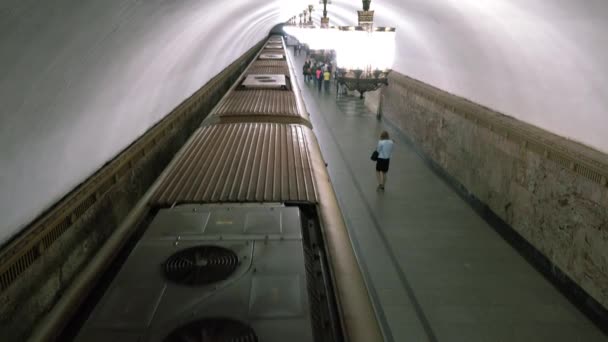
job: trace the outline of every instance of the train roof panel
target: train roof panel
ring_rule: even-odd
[[[281,60],[255,60],[250,66],[244,74],[279,74],[290,75],[289,67],[287,61]]]
[[[220,116],[228,116],[259,115],[282,116],[301,116],[300,112],[297,105],[296,98],[293,92],[280,90],[269,90],[253,89],[255,90],[237,91],[233,91],[228,94],[225,99],[217,108],[214,115]]]
[[[289,68],[289,64],[284,60],[276,60],[268,59],[264,60],[262,59],[258,59],[253,61],[245,73],[246,75],[251,74],[281,74],[289,76],[290,75]]]
[[[251,65],[254,66],[259,66],[278,67],[284,67],[288,68],[289,66],[287,61],[283,60],[254,60]]]
[[[241,88],[250,90],[261,89],[287,89],[287,84],[288,80],[284,74],[250,74],[245,77],[240,86]]]
[[[184,148],[177,159],[173,161],[167,174],[151,198],[151,206],[166,207],[181,203],[264,202],[295,202],[318,203],[318,195],[314,180],[314,167],[324,167],[320,157],[311,158],[310,144],[314,144],[315,140],[311,130],[305,126],[270,123],[241,123],[239,124],[220,124],[203,127],[196,132]]]
[[[258,59],[263,60],[285,60],[285,57],[282,51],[277,53],[264,51],[259,55]],[[272,50],[270,51],[274,51],[276,50]]]
[[[285,54],[285,50],[283,49],[272,49],[264,48],[261,53],[262,54]]]
[[[247,75],[252,74],[277,74],[290,75],[289,69],[288,66],[269,66],[257,65],[254,63],[246,72]]]

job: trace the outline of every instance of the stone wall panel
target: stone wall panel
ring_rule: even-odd
[[[575,162],[568,159],[570,155],[585,154],[583,159],[608,170],[608,156],[603,155],[591,160],[588,155],[598,156],[598,152],[572,142],[448,94],[393,72],[390,86],[384,89],[383,115],[396,125],[423,153],[509,225],[557,268],[606,308],[608,304],[608,187],[575,171]],[[563,154],[552,154],[550,147]]]

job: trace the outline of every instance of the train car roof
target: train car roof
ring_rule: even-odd
[[[151,198],[150,204],[155,207],[166,207],[181,203],[262,202],[279,202],[318,203],[318,193],[314,179],[314,167],[324,167],[321,156],[317,153],[311,154],[310,145],[316,141],[311,130],[307,126],[270,123],[241,123],[237,124],[220,124],[202,127],[195,133],[171,165],[161,183]]]
[[[235,90],[230,92],[214,111],[213,116],[221,123],[231,123],[247,121],[258,122],[293,123],[306,125],[310,127],[310,122],[306,111],[299,105],[294,92],[282,90],[254,89],[249,90]]]
[[[289,66],[287,61],[281,60],[255,60],[249,67],[244,74],[279,74],[290,75]]]
[[[285,55],[285,50],[283,49],[272,49],[264,48],[263,50],[262,48],[261,54],[281,54]]]

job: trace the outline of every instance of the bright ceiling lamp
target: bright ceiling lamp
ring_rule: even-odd
[[[371,48],[369,49],[371,52],[368,61],[371,68],[380,70],[388,73],[393,67],[396,45],[396,32],[395,28],[387,27],[374,27],[370,33],[369,42]]]
[[[325,61],[332,60],[335,55],[334,52],[341,38],[340,31],[335,27],[329,26],[329,18],[327,15],[327,8],[328,0],[321,0],[320,3],[323,3],[323,15],[320,19],[321,27],[314,30],[310,36],[308,36],[307,44],[309,48],[309,56],[318,61]]]
[[[290,25],[287,25],[283,26],[283,31],[287,34],[294,37],[299,40],[300,32],[300,28],[297,26]]]
[[[312,34],[311,33],[311,29],[315,27],[307,24],[300,24],[298,25],[283,25],[283,31],[287,34],[295,38],[301,43],[305,44],[311,38]],[[302,17],[302,14],[299,15]]]
[[[312,30],[307,30],[311,33],[307,37],[307,43],[311,50],[331,50],[335,49],[341,37],[340,32],[336,27],[326,27],[324,28],[316,28]]]
[[[343,26],[338,29],[329,26],[329,21],[326,8],[328,0],[322,0],[324,6],[320,29],[312,25],[312,14],[313,6],[309,5],[300,16],[300,25],[284,26],[285,33],[293,36],[302,43],[308,45],[312,57],[317,60],[324,60],[335,52],[337,61],[338,73],[337,81],[351,90],[358,90],[362,99],[365,92],[376,90],[383,85],[388,85],[388,76],[393,66],[395,51],[395,28],[387,27],[373,27],[374,12],[369,9],[371,0],[363,0],[363,10],[358,12],[359,26]],[[295,23],[295,17],[292,17],[291,23]]]
[[[305,44],[310,44],[310,42],[316,41],[316,31],[315,33],[316,28],[313,26],[291,26],[285,25],[282,30],[287,34],[296,38],[300,43]]]
[[[339,27],[340,37],[335,46],[337,63],[338,67],[347,70],[363,69],[368,63],[368,54],[371,52],[369,48],[369,34],[363,27],[347,26]]]
[[[373,19],[374,11],[369,10],[371,0],[363,0],[363,10],[358,12],[359,26],[351,27],[340,27],[340,37],[339,42],[336,46],[336,53],[338,68],[338,74],[337,81],[351,90],[358,90],[362,99],[365,92],[377,90],[383,85],[388,85],[388,76],[393,66],[395,50],[395,28],[385,27],[373,28]]]
[[[337,61],[339,67],[347,70],[359,70],[372,73],[376,70],[388,73],[392,67],[394,61],[395,47],[395,28],[374,27],[370,31],[365,28],[360,26],[355,27],[340,27],[340,32],[339,41],[336,45]]]

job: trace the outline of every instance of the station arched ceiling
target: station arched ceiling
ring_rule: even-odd
[[[11,236],[136,139],[179,103],[265,36],[273,26],[301,12],[311,1],[291,0],[239,0],[227,1],[175,0],[0,0],[0,158],[0,216],[4,218],[0,231],[0,243]],[[371,6],[376,12],[376,25],[397,27],[397,52],[394,70],[608,153],[608,61],[608,2],[601,0],[373,0]],[[353,0],[333,0],[327,9],[333,25],[354,25],[362,2]],[[316,0],[313,17],[318,22],[320,5]]]

